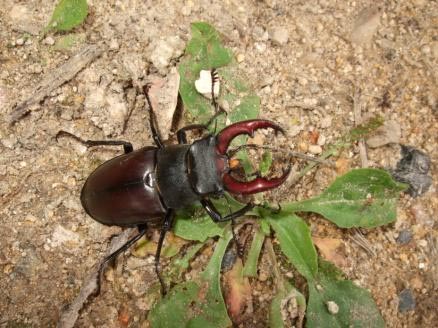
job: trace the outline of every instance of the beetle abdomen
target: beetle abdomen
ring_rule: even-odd
[[[155,176],[156,156],[157,148],[153,147],[145,147],[133,152],[116,157],[104,163],[95,170],[88,178],[81,192],[81,201],[84,208],[89,215],[97,221],[106,225],[129,226],[153,222],[161,219],[166,211],[160,199],[159,191],[156,187]]]

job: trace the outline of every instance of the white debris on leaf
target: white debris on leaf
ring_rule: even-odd
[[[201,70],[199,79],[195,81],[195,87],[198,92],[207,98],[210,99],[212,98],[212,71],[210,70]],[[220,90],[220,84],[219,79],[216,79],[214,83],[213,91],[216,98],[219,94]]]
[[[327,303],[326,301],[326,305],[328,310],[330,314],[337,314],[339,311],[339,307],[336,303],[332,301],[328,301]]]

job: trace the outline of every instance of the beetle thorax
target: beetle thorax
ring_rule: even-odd
[[[216,138],[212,134],[202,139],[196,141],[191,145],[187,154],[187,163],[189,180],[195,192],[201,195],[219,195],[223,193],[222,173],[227,170],[228,164],[227,157],[217,154],[216,149]]]

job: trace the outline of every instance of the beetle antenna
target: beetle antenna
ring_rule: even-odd
[[[210,72],[211,76],[211,96],[212,102],[211,102],[214,108],[215,113],[209,120],[205,125],[208,126],[214,121],[215,121],[214,134],[216,134],[217,128],[217,117],[222,114],[228,115],[224,108],[218,104],[215,91],[215,85],[219,83],[219,76],[218,72],[216,68],[212,68]]]

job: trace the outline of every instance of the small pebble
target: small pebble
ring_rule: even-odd
[[[111,50],[115,50],[119,49],[119,44],[117,40],[116,39],[112,39],[110,42],[109,47]]]
[[[330,127],[332,124],[332,117],[328,116],[325,117],[320,120],[320,127],[323,129]]]
[[[287,43],[289,38],[289,33],[287,29],[283,27],[275,27],[269,32],[269,36],[273,42],[279,45],[283,45]]]
[[[263,281],[262,282],[267,280],[269,277],[266,272],[262,271],[262,273],[261,271],[258,277],[259,281]]]
[[[267,43],[261,42],[256,42],[255,45],[256,50],[261,53],[265,52],[267,47],[266,44]]]
[[[191,14],[192,10],[191,6],[183,6],[181,10],[182,15],[185,16],[189,16]]]
[[[426,55],[430,54],[431,50],[431,48],[427,45],[425,45],[421,47],[421,49],[422,53]]]
[[[317,142],[317,145],[321,146],[325,145],[326,141],[326,137],[323,135],[319,135]]]
[[[403,245],[408,244],[412,239],[412,237],[413,235],[411,230],[405,229],[407,230],[402,230],[399,234],[396,240],[398,244]]]
[[[318,145],[309,145],[308,150],[310,153],[314,154],[318,154],[322,153],[322,147]]]
[[[53,45],[55,44],[55,40],[50,36],[49,36],[47,37],[43,40],[43,42],[44,44],[49,45]]]
[[[421,247],[426,248],[428,246],[428,242],[424,239],[422,239],[418,241],[418,245]]]
[[[30,74],[31,73],[38,74],[42,73],[43,70],[41,65],[39,64],[34,64],[29,67]]]
[[[245,55],[240,53],[240,54],[237,55],[237,62],[240,63],[244,61],[245,57]]]
[[[253,36],[256,41],[267,41],[269,37],[268,32],[264,30],[264,28],[260,26],[255,26],[253,30],[252,36]]]
[[[0,140],[4,147],[11,149],[14,149],[16,145],[18,142],[17,137],[16,139],[15,135],[12,134],[8,136],[10,137],[4,138]]]
[[[320,89],[319,85],[315,83],[311,83],[309,86],[309,91],[313,94],[315,94],[319,92],[320,90]]]
[[[393,120],[390,120],[385,122],[382,126],[377,129],[376,130],[374,135],[370,137],[366,140],[367,145],[372,148],[376,148],[392,143],[399,143],[401,136],[401,127],[399,123]]]
[[[421,290],[423,287],[423,283],[421,279],[420,278],[416,276],[417,277],[412,278],[410,281],[410,286],[416,290]]]
[[[401,313],[416,309],[415,308],[416,304],[412,291],[409,289],[405,289],[399,293],[399,302],[398,309]]]
[[[20,39],[17,39],[15,43],[20,46],[24,44],[24,39],[22,38],[18,38]]]

